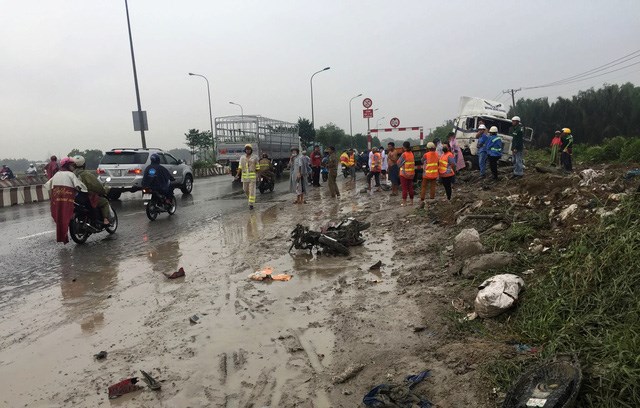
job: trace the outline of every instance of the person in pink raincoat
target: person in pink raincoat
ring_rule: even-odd
[[[456,172],[458,172],[466,166],[462,151],[456,140],[456,134],[453,132],[449,132],[448,136],[449,144],[451,149],[451,153],[453,153],[456,164]]]

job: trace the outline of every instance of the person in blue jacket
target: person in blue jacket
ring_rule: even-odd
[[[487,142],[489,141],[489,137],[486,126],[482,123],[478,128],[478,133],[476,134],[477,142],[477,151],[478,161],[480,172],[480,177],[484,179],[486,174],[487,152]]]
[[[493,176],[493,180],[498,180],[498,161],[502,155],[503,145],[501,137],[498,134],[498,129],[496,126],[492,126],[489,131],[488,141],[486,145],[487,152],[490,168]]]

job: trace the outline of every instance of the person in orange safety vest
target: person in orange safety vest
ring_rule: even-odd
[[[402,191],[402,198],[403,200],[401,205],[404,206],[407,204],[407,196],[410,198],[410,205],[413,205],[414,193],[414,184],[413,180],[415,175],[415,157],[411,149],[411,145],[407,140],[403,144],[403,152],[398,160],[398,164],[400,171],[400,176]]]
[[[380,180],[380,176],[382,169],[382,155],[375,146],[372,150],[371,168],[369,173],[367,176],[367,184],[369,191],[371,188],[371,179],[375,178],[376,187],[376,191],[381,191]]]
[[[432,142],[427,143],[427,151],[422,158],[423,172],[422,178],[420,199],[421,201],[421,207],[424,207],[427,188],[429,189],[430,199],[434,200],[436,189],[436,182],[438,175],[439,158],[437,153],[435,144]]]
[[[448,200],[452,199],[451,198],[452,190],[452,185],[455,181],[456,161],[454,155],[451,153],[449,145],[443,145],[443,154],[440,158],[439,162],[438,171],[441,181],[445,189],[446,195]]]

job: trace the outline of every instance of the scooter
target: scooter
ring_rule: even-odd
[[[143,189],[143,198],[146,209],[146,214],[150,221],[154,221],[160,213],[167,212],[171,216],[176,212],[177,204],[175,197],[169,199],[159,192],[148,189]]]
[[[267,191],[273,192],[274,188],[274,183],[273,179],[270,178],[263,175],[260,175],[259,184],[258,183],[258,188],[261,194],[263,194]]]
[[[116,233],[118,225],[118,216],[112,206],[110,206],[109,221],[109,225],[103,225],[101,217],[95,217],[96,209],[92,208],[87,200],[83,200],[79,199],[80,195],[77,195],[74,204],[74,213],[69,225],[69,232],[72,239],[76,244],[84,244],[91,235],[97,233],[104,231],[110,234]],[[108,177],[104,183],[108,182],[112,179]]]
[[[328,178],[328,172],[329,174],[328,168],[323,166],[321,169],[321,174],[323,182],[327,182]]]

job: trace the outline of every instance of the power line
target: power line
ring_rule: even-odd
[[[599,77],[605,75],[623,70],[624,69],[640,64],[640,60],[636,62],[616,69],[593,75],[559,83],[553,84],[542,85],[533,87],[529,87],[521,88],[525,90],[542,88],[558,86],[570,84]]]
[[[523,89],[533,89],[561,85],[567,83],[571,83],[586,77],[592,78],[597,76],[591,76],[591,75],[624,63],[634,59],[640,57],[640,49],[605,64],[589,70],[563,79],[540,85],[528,87],[524,87]],[[623,69],[636,64],[632,64],[619,69]],[[616,70],[606,72],[615,72]]]

